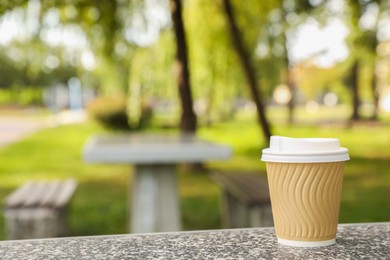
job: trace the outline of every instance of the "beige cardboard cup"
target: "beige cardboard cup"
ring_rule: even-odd
[[[314,247],[331,245],[335,243],[338,220],[343,175],[344,161],[349,160],[348,149],[340,147],[338,139],[328,138],[292,138],[277,136],[271,136],[270,148],[263,150],[262,159],[266,164],[273,216],[276,234],[278,238],[278,242],[285,245],[305,247]]]

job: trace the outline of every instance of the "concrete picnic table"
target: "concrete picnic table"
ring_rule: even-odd
[[[315,248],[301,248],[285,246],[278,243],[275,234],[274,228],[258,228],[203,231],[118,235],[46,239],[9,241],[0,241],[0,251],[1,259],[100,259],[242,259],[328,259],[332,260],[349,259],[389,259],[390,253],[390,221],[381,223],[349,224],[339,225],[335,245]]]
[[[131,232],[135,233],[158,232],[177,231],[181,230],[181,222],[177,182],[176,171],[176,165],[180,163],[197,163],[215,160],[228,159],[231,154],[231,149],[227,146],[213,143],[201,140],[193,135],[133,134],[125,135],[104,135],[92,137],[86,144],[84,148],[83,154],[85,162],[98,163],[116,163],[121,164],[125,163],[134,165],[134,173],[132,191],[131,227]]]

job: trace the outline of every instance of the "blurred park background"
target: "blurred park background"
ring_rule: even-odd
[[[70,209],[71,235],[95,235],[127,233],[127,188],[131,167],[127,165],[92,165],[82,162],[81,149],[92,134],[111,132],[192,132],[201,138],[231,146],[234,154],[229,161],[210,163],[203,168],[179,166],[179,187],[184,230],[221,229],[219,206],[219,189],[209,176],[214,170],[265,173],[265,164],[260,161],[261,149],[267,146],[269,135],[284,135],[294,137],[338,137],[342,145],[350,150],[351,161],[346,163],[340,218],[341,223],[390,221],[390,41],[390,2],[385,0],[277,0],[273,1],[203,0],[107,0],[97,1],[75,0],[60,1],[44,0],[0,1],[0,128],[3,141],[0,148],[0,200],[4,199],[15,188],[30,179],[49,179],[75,178],[79,185]],[[22,138],[6,141],[18,130],[22,129]],[[4,238],[4,218],[0,216],[0,238]]]

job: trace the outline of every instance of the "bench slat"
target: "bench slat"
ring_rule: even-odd
[[[77,186],[76,182],[73,180],[69,180],[65,181],[51,181],[53,182],[42,181],[38,182],[30,181],[25,184],[16,190],[5,199],[5,208],[30,207],[36,207],[59,208],[63,207],[67,204],[74,192]]]
[[[53,206],[57,208],[60,208],[64,206],[68,202],[70,198],[73,194],[77,186],[76,182],[73,180],[68,180],[62,183],[64,184],[62,185],[60,190],[57,195],[56,199],[53,203]]]
[[[20,206],[22,204],[26,197],[28,197],[30,193],[30,191],[33,185],[34,185],[32,181],[29,181],[9,195],[5,200],[5,207],[7,208],[11,208]]]
[[[40,206],[45,207],[51,207],[54,205],[57,195],[57,194],[61,188],[61,184],[62,185],[60,181],[55,181],[51,183],[50,184],[47,189],[46,192],[43,196],[40,201]]]
[[[31,207],[35,206],[40,205],[41,200],[48,188],[48,186],[47,182],[34,182],[31,191],[30,189],[30,193],[27,198],[26,197],[23,203],[23,206],[27,207]]]

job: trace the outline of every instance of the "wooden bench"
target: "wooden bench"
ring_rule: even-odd
[[[222,220],[224,228],[266,227],[267,226],[273,226],[273,220],[267,179],[259,174],[249,173],[231,173],[225,174],[217,173],[212,175],[212,179],[218,183],[221,187],[221,202]]]
[[[6,236],[7,239],[26,239],[52,237],[64,236],[68,233],[67,217],[67,210],[69,202],[76,189],[77,185],[74,180],[67,180],[63,181],[29,181],[9,195],[5,200],[4,211],[5,216]]]

